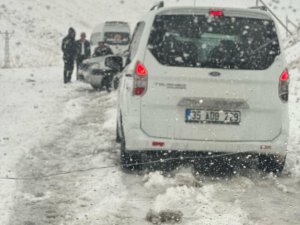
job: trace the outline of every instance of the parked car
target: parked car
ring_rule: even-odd
[[[110,92],[112,88],[117,88],[118,84],[118,78],[115,76],[122,70],[123,64],[123,58],[119,56],[108,55],[110,56],[97,57],[88,59],[83,62],[83,66],[79,70],[79,76],[81,80],[85,82],[90,84],[95,90],[106,90]]]
[[[187,152],[188,153],[205,153],[209,155],[245,153],[252,155],[257,155],[259,168],[269,172],[279,172],[283,170],[286,156],[289,126],[288,121],[288,95],[289,77],[277,26],[269,13],[259,9],[247,9],[227,8],[217,9],[194,7],[183,7],[165,8],[161,5],[152,9],[136,26],[129,49],[129,54],[125,68],[121,76],[118,94],[117,138],[121,143],[121,161],[124,168],[132,168],[133,164],[143,162],[143,154],[162,152],[166,154]]]
[[[101,41],[105,42],[112,50],[115,55],[120,54],[127,50],[130,42],[130,28],[127,22],[117,21],[107,21],[107,22],[97,25],[92,32],[90,40],[92,53],[94,50],[98,45],[98,42]]]

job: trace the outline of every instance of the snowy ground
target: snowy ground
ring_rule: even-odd
[[[69,85],[62,85],[61,68],[43,68],[37,69],[0,70],[1,95],[0,140],[0,225],[33,225],[56,224],[66,225],[121,224],[141,225],[150,223],[145,220],[147,212],[151,209],[156,211],[167,210],[180,210],[183,214],[182,224],[190,225],[207,224],[225,225],[252,224],[258,225],[279,224],[300,224],[300,169],[299,130],[300,126],[299,101],[300,74],[298,69],[292,70],[291,95],[290,103],[291,133],[287,166],[283,176],[279,178],[260,173],[256,169],[239,170],[236,175],[218,178],[214,176],[194,175],[190,168],[183,168],[178,171],[166,173],[154,172],[145,172],[141,174],[129,174],[122,172],[119,166],[119,147],[114,143],[115,133],[115,93],[110,94],[95,92],[85,84],[74,82]]]

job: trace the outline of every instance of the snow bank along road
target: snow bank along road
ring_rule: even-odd
[[[248,224],[263,225],[274,224],[278,225],[299,224],[300,218],[300,165],[299,135],[300,117],[298,110],[300,102],[300,72],[296,69],[292,70],[291,96],[290,100],[291,134],[289,149],[288,164],[282,176],[278,178],[260,172],[254,169],[241,169],[233,176],[218,178],[214,176],[194,175],[190,168],[184,168],[163,174],[159,172],[144,172],[140,174],[129,174],[122,172],[119,166],[119,146],[115,144],[115,108],[116,98],[114,93],[110,94],[95,92],[87,85],[74,82],[69,85],[62,85],[61,68],[44,68],[40,69],[0,70],[1,97],[0,116],[0,225],[93,225],[124,224],[137,225],[150,224],[144,219],[151,208],[156,211],[167,210],[180,210],[183,214],[181,224],[192,225],[206,224],[229,225]],[[8,178],[20,178],[19,180]]]

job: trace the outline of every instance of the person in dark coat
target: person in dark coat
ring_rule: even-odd
[[[78,71],[82,65],[83,61],[86,59],[90,58],[91,56],[90,42],[87,40],[86,39],[86,34],[83,32],[82,32],[79,40],[76,42],[77,46],[77,57],[76,61],[77,65],[77,80],[79,80],[78,73]]]
[[[112,55],[113,53],[110,47],[106,45],[103,41],[99,41],[101,42],[98,42],[98,46],[95,49],[93,55],[93,57],[97,57],[109,55]]]
[[[74,68],[74,64],[77,52],[75,38],[76,34],[75,30],[71,27],[68,31],[68,35],[62,40],[62,44],[61,48],[63,53],[64,69],[64,83],[67,83],[71,81],[72,75]]]

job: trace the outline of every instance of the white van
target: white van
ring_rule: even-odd
[[[175,152],[198,152],[210,154],[214,153],[226,155],[241,153],[258,156],[260,169],[270,172],[282,172],[287,152],[287,144],[289,127],[288,118],[288,95],[289,77],[278,29],[271,15],[266,11],[255,9],[224,8],[216,10],[210,8],[187,7],[161,8],[151,11],[138,23],[132,38],[128,59],[120,80],[118,104],[117,140],[121,142],[121,161],[125,167],[135,162],[139,163],[144,153],[161,152],[168,154]]]
[[[120,21],[107,21],[107,22],[97,25],[92,32],[90,40],[92,53],[94,52],[94,50],[97,46],[99,41],[104,41],[112,50],[114,54],[120,54],[128,49],[129,44],[130,40],[130,28],[128,24],[128,23]]]

